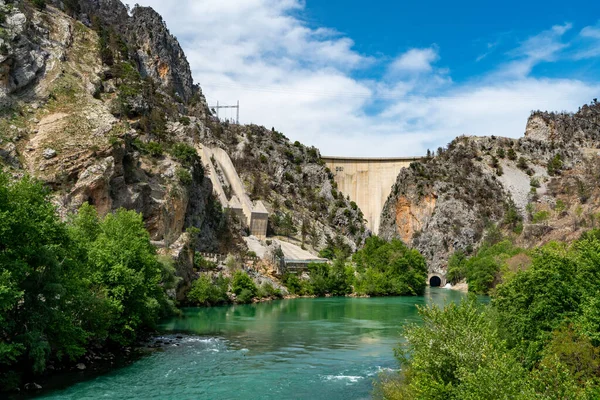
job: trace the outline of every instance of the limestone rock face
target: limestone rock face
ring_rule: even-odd
[[[380,235],[387,239],[398,238],[419,250],[426,257],[431,272],[445,273],[448,259],[457,249],[471,255],[484,241],[486,228],[495,223],[505,236],[512,236],[521,247],[533,247],[552,240],[568,241],[577,238],[586,227],[593,226],[600,207],[600,152],[600,103],[592,103],[584,106],[575,114],[534,112],[528,120],[524,137],[517,139],[490,137],[460,137],[454,140],[446,150],[436,156],[415,163],[400,173],[383,210]],[[516,211],[522,221],[506,221],[506,212],[510,209]]]
[[[169,32],[161,16],[150,7],[137,7],[133,9],[129,33],[130,37],[135,37],[138,58],[140,62],[142,76],[148,76],[161,83],[166,89],[172,88],[174,93],[186,101],[190,100],[194,92],[193,81],[189,64],[178,42]]]
[[[1,26],[5,33],[0,39],[0,45],[6,49],[0,56],[0,107],[6,107],[12,105],[10,95],[30,88],[46,71],[48,64],[64,58],[64,48],[70,44],[71,38],[70,24],[61,18],[53,18],[49,20],[44,20],[40,13],[22,1],[17,1],[9,8],[4,1],[0,2],[0,7],[6,14],[6,20]],[[26,8],[32,13],[29,20],[22,10]],[[54,9],[48,12],[53,13]]]

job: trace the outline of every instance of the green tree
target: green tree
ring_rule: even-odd
[[[248,275],[248,274],[242,271],[236,271],[233,276],[232,287],[233,292],[238,296],[238,301],[242,303],[249,303],[252,299],[258,295],[258,289],[256,285],[252,279]]]
[[[128,345],[135,341],[138,330],[153,328],[159,317],[173,311],[173,304],[167,297],[162,284],[167,283],[167,288],[174,283],[174,269],[157,258],[155,249],[150,242],[150,237],[144,226],[141,214],[121,209],[114,214],[110,214],[100,221],[93,207],[85,203],[73,221],[73,234],[83,249],[87,248],[87,256],[90,267],[90,280],[98,289],[100,295],[108,300],[112,316],[109,331],[109,339],[122,345]]]
[[[195,304],[205,306],[210,306],[230,303],[229,302],[229,298],[227,294],[229,283],[229,279],[219,275],[216,279],[212,279],[206,274],[201,274],[199,278],[193,282],[192,287],[187,296],[189,301]]]
[[[426,287],[427,271],[427,266],[424,258],[417,250],[409,248],[397,239],[388,242],[376,236],[367,239],[364,247],[352,256],[359,274],[356,284],[356,288],[359,293],[377,296],[394,295],[418,295],[423,293]]]

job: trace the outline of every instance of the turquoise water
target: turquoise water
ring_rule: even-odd
[[[184,310],[184,317],[170,320],[161,325],[165,338],[173,340],[173,344],[128,366],[59,391],[48,393],[42,398],[57,399],[257,399],[366,399],[370,397],[373,382],[379,372],[399,368],[392,352],[400,339],[400,331],[403,323],[419,321],[416,305],[456,301],[465,295],[454,291],[442,289],[430,289],[424,297],[366,298],[329,298],[285,300],[259,304],[212,308],[190,308]]]

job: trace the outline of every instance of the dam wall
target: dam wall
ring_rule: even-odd
[[[368,227],[374,234],[378,234],[382,209],[401,170],[407,167],[413,162],[422,159],[421,157],[393,158],[359,158],[322,156],[322,159],[334,175],[334,180],[338,186],[338,190],[357,204],[363,213]]]

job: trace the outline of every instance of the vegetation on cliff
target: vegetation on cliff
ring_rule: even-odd
[[[60,220],[53,205],[49,201],[49,191],[39,182],[27,177],[11,183],[6,175],[0,173],[0,389],[11,389],[18,386],[20,375],[41,374],[49,366],[56,370],[64,363],[72,363],[80,359],[90,346],[128,346],[135,342],[141,332],[152,328],[159,318],[175,310],[166,293],[176,282],[172,265],[157,257],[140,215],[132,211],[119,210],[100,219],[92,206],[85,205],[65,223]]]
[[[600,230],[592,230],[572,244],[552,242],[531,252],[531,266],[507,275],[504,282],[497,287],[489,305],[481,305],[473,298],[458,305],[452,304],[440,309],[433,307],[421,308],[420,313],[426,323],[422,325],[410,325],[405,331],[406,343],[396,350],[402,369],[400,375],[387,375],[377,389],[379,396],[390,399],[439,398],[475,399],[594,399],[600,396],[600,318],[598,303],[600,288]]]

